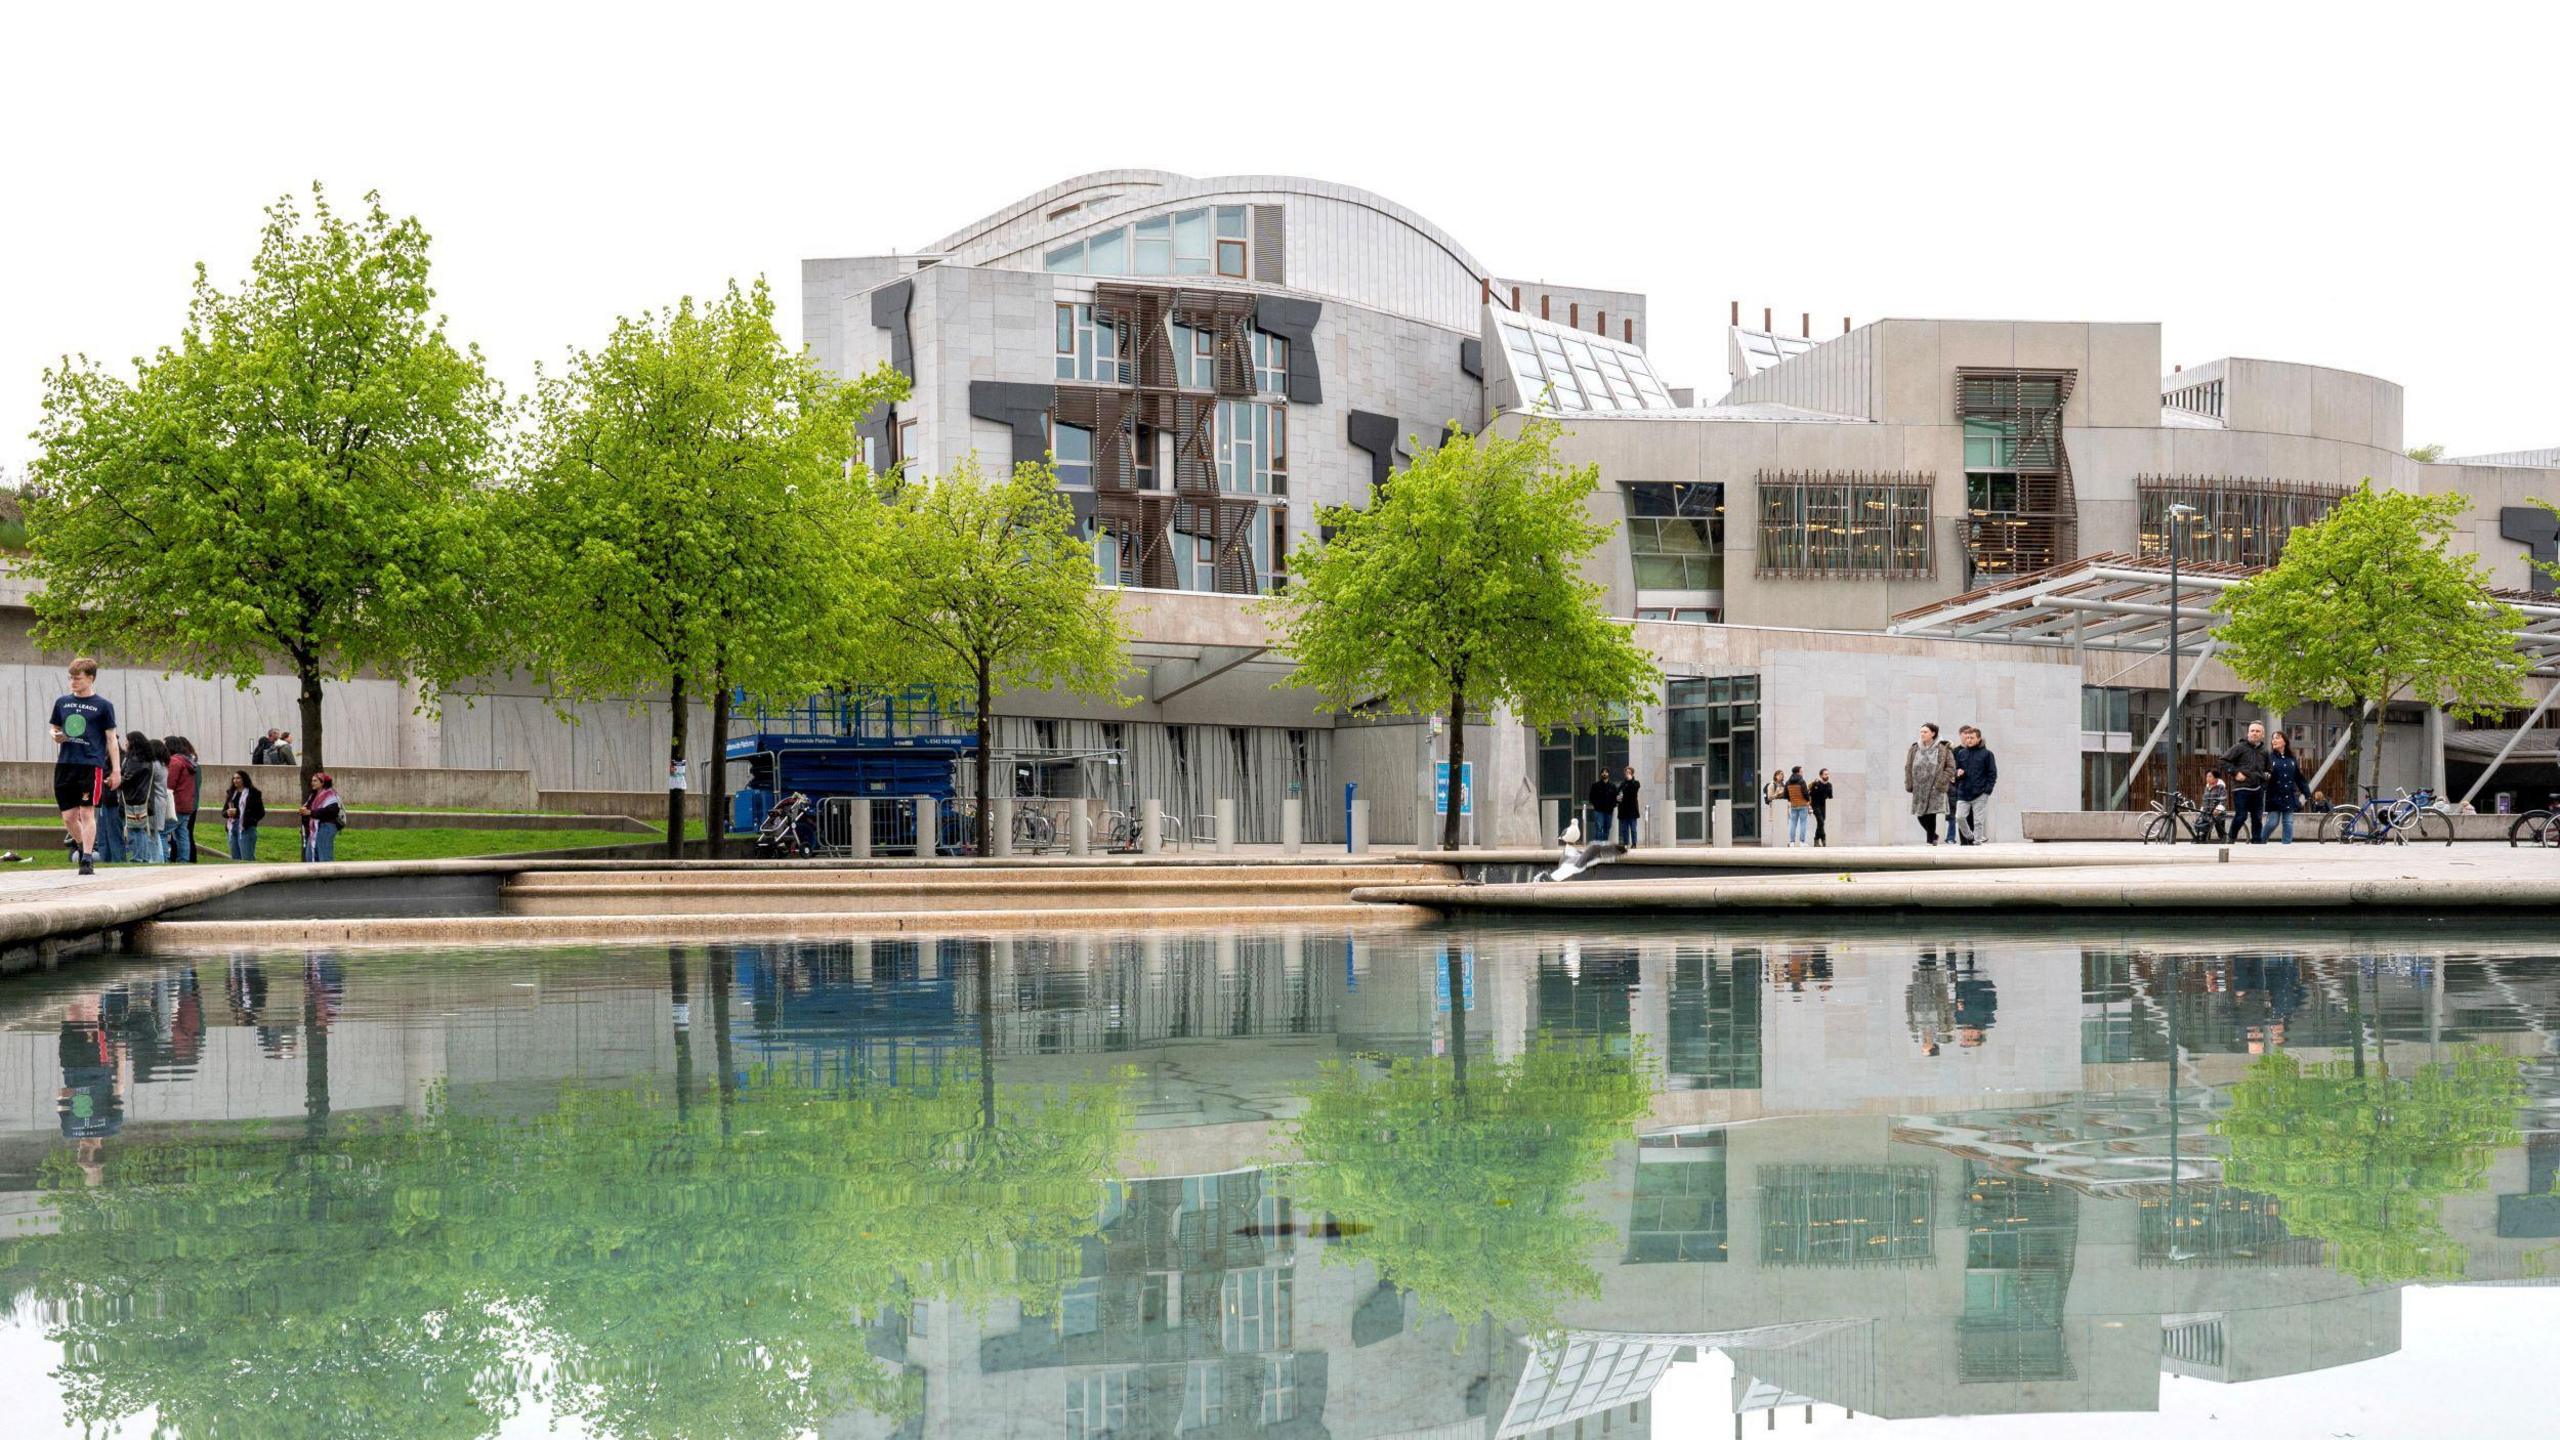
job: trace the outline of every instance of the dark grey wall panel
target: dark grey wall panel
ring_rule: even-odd
[[[1373,492],[1386,483],[1391,474],[1399,436],[1400,426],[1394,416],[1354,410],[1348,414],[1347,439],[1353,447],[1369,452],[1371,463]]]
[[[871,297],[871,315],[873,326],[891,331],[891,363],[896,370],[912,379],[914,375],[913,351],[909,315],[912,303],[913,283],[911,279],[901,279],[873,290]]]
[[[1459,362],[1462,372],[1480,381],[1484,377],[1482,342],[1479,338],[1461,339],[1459,353]]]
[[[2548,564],[2560,561],[2560,518],[2538,507],[2504,507],[2499,511],[2502,538],[2528,545],[2534,560]],[[2537,594],[2550,594],[2560,589],[2560,582],[2537,566],[2531,569],[2531,590]]]
[[[1056,399],[1055,385],[1017,382],[972,381],[970,389],[970,410],[975,418],[1008,425],[1012,433],[1012,459],[1014,464],[1042,462],[1048,449],[1046,421]]]
[[[1323,312],[1320,302],[1289,296],[1262,296],[1257,301],[1253,324],[1259,329],[1287,340],[1290,346],[1287,385],[1288,399],[1294,404],[1321,404],[1323,397],[1319,363],[1312,334]]]

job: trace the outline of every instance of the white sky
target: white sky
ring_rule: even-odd
[[[1885,315],[2162,321],[2165,365],[2243,353],[2362,369],[2406,384],[2408,437],[2470,452],[2560,444],[2549,341],[2560,318],[2548,169],[2555,129],[2543,74],[2560,19],[2537,7],[1913,5],[1598,6],[1130,3],[1089,29],[1005,5],[238,6],[7,4],[0,26],[0,470],[28,458],[43,365],[66,350],[121,360],[176,337],[194,260],[236,280],[253,248],[262,203],[324,178],[347,204],[370,187],[432,229],[441,305],[516,389],[536,359],[600,339],[614,316],[763,271],[796,329],[798,259],[911,248],[1068,174],[1129,164],[1205,174],[1291,172],[1367,186],[1432,217],[1499,273],[1648,292],[1656,362],[1668,383],[1720,395],[1727,300],[1814,314],[1817,335]]]

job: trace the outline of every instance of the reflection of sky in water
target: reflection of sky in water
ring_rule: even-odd
[[[2406,1279],[2533,1282],[2560,1270],[2560,964],[2530,938],[2445,941],[2436,927],[2306,936],[2239,954],[2211,930],[1934,932],[1897,922],[1811,940],[1770,929],[1310,931],[418,955],[365,951],[105,963],[0,988],[0,1234],[21,1236],[1,1257],[0,1383],[48,1433],[67,1385],[132,1428],[226,1414],[256,1433],[330,1433],[295,1404],[237,1410],[270,1374],[382,1403],[402,1434],[787,1433],[823,1419],[828,1434],[1565,1434],[1606,1414],[1615,1433],[1721,1433],[1737,1405],[1797,1424],[1957,1413],[1992,1434],[2068,1410],[2085,1434],[2168,1435],[2212,1415],[2254,1434],[2518,1432],[2560,1345],[2553,1289],[2400,1288]],[[313,1355],[307,1331],[338,1322],[366,1343]],[[453,1353],[487,1359],[459,1411]],[[833,1400],[771,1376],[845,1378]],[[71,1333],[91,1361],[51,1380]],[[206,1355],[244,1367],[208,1393]]]

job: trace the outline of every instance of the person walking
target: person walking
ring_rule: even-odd
[[[1632,849],[1638,844],[1639,825],[1642,812],[1640,800],[1641,783],[1632,764],[1623,769],[1623,776],[1617,788],[1616,813],[1619,842],[1623,848]]]
[[[1819,771],[1808,792],[1814,820],[1814,833],[1812,844],[1817,847],[1827,847],[1827,809],[1836,792],[1828,768]]]
[[[94,658],[78,656],[68,666],[69,692],[57,698],[50,711],[49,730],[58,748],[54,776],[55,799],[80,875],[93,875],[99,856],[100,808],[122,783],[121,760],[114,705],[95,691],[98,665]],[[121,815],[116,817],[116,848],[121,849]]]
[[[172,808],[172,821],[167,831],[169,856],[172,863],[192,863],[196,862],[195,828],[201,778],[194,746],[185,737],[172,737],[166,742],[170,753],[167,761]]]
[[[146,864],[155,861],[153,839],[157,833],[150,825],[155,752],[150,738],[139,734],[127,733],[123,763],[123,783],[118,796],[118,819],[122,828],[122,839],[114,859]]]
[[[1989,843],[1989,803],[1997,782],[1997,762],[1978,727],[1967,725],[1959,728],[1960,743],[1953,754],[1957,773],[1950,788],[1951,807],[1950,828],[1960,845],[1979,845]]]
[[[276,765],[293,765],[299,763],[291,744],[291,732],[277,731],[277,739],[270,752],[269,763]]]
[[[303,851],[302,858],[305,862],[326,863],[334,860],[334,844],[338,831],[344,828],[344,810],[331,776],[325,772],[316,772],[310,777],[308,797],[299,812],[302,818]]]
[[[2287,733],[2279,728],[2269,736],[2269,779],[2266,791],[2266,803],[2278,819],[2282,844],[2293,844],[2295,814],[2309,804],[2308,779],[2293,752]]]
[[[1948,810],[1948,797],[1957,772],[1953,748],[1941,740],[1939,727],[1932,722],[1921,725],[1917,740],[1906,749],[1905,788],[1927,844],[1938,845],[1938,820]]]
[[[1590,814],[1588,838],[1594,844],[1610,840],[1618,799],[1618,783],[1604,769],[1597,774],[1586,795],[1586,806]]]
[[[270,764],[277,731],[271,728],[254,742],[249,762],[253,766]]]
[[[247,770],[234,770],[223,798],[223,809],[228,855],[233,861],[257,861],[257,831],[266,814],[262,794]]]
[[[2222,753],[2221,761],[2231,772],[2233,817],[2229,839],[2238,840],[2241,821],[2249,822],[2249,844],[2264,844],[2265,838],[2267,803],[2272,766],[2266,726],[2261,722],[2251,722],[2244,738]]]
[[[1782,792],[1789,807],[1788,843],[1790,847],[1802,846],[1810,842],[1812,816],[1810,788],[1800,765],[1791,768],[1782,783]]]

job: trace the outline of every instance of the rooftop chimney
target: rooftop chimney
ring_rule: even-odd
[[[1851,333],[1851,317],[1843,315],[1843,335]]]
[[[1740,324],[1740,304],[1738,299],[1731,302],[1731,315],[1730,324],[1734,327],[1738,328]]]
[[[1810,339],[1810,312],[1802,312],[1801,319],[1802,337]]]
[[[1764,306],[1763,321],[1763,332],[1774,333],[1772,307]]]

